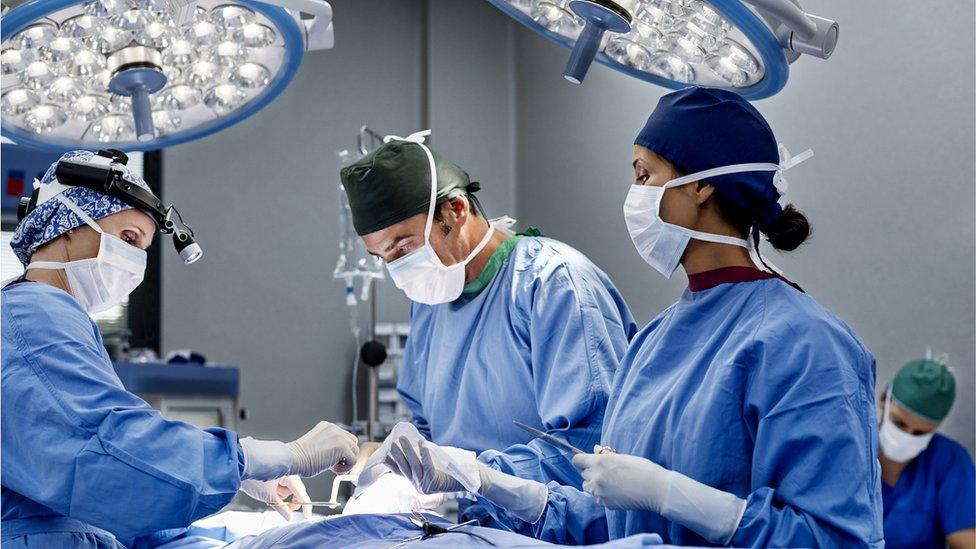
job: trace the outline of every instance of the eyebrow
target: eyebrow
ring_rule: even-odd
[[[393,241],[388,245],[384,251],[384,253],[388,253],[396,247],[405,240],[409,239],[413,235],[400,235],[395,237]]]

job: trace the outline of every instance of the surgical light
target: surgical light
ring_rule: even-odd
[[[2,90],[2,133],[5,138],[22,145],[51,150],[78,148],[156,149],[203,137],[243,120],[272,101],[291,81],[305,52],[333,47],[332,12],[326,0],[28,0],[20,2],[3,2],[0,36],[0,83]]]
[[[696,85],[730,89],[750,99],[769,97],[781,90],[787,81],[790,64],[802,54],[828,59],[832,54],[838,38],[839,27],[835,21],[805,13],[795,0],[488,0],[495,6],[536,32],[570,49],[571,53],[563,75],[568,81],[580,84],[593,60],[631,76],[673,89]]]

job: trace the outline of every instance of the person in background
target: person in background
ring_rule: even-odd
[[[641,257],[662,276],[670,278],[680,265],[688,276],[688,289],[633,339],[613,385],[599,446],[572,458],[584,477],[583,490],[509,477],[480,484],[475,495],[500,522],[546,541],[577,544],[617,539],[640,533],[657,533],[666,544],[789,547],[883,547],[882,508],[877,445],[874,359],[851,328],[790,281],[759,268],[758,245],[762,234],[775,249],[791,252],[803,243],[811,232],[807,218],[792,205],[778,204],[787,185],[782,172],[809,155],[792,158],[778,146],[771,128],[759,112],[738,94],[724,90],[690,87],[663,96],[633,146],[633,180],[622,210],[632,241]],[[431,450],[420,444],[392,449],[399,472],[419,485],[453,492],[452,475],[427,458]],[[499,492],[519,495],[519,513],[511,521],[511,497],[498,497]]]
[[[976,547],[976,475],[972,458],[962,445],[936,431],[949,413],[955,398],[955,380],[951,370],[942,360],[923,359],[910,362],[901,368],[887,389],[878,395],[878,405],[881,418],[879,433],[885,542],[888,549],[913,548],[942,548],[959,549]]]
[[[226,506],[240,489],[260,501],[271,503],[288,519],[297,505],[281,503],[288,496],[310,501],[300,478],[316,475],[326,470],[344,471],[356,463],[357,437],[323,421],[299,439],[289,443],[240,438],[235,432],[218,428],[202,430],[178,421],[170,421],[123,387],[113,368],[97,328],[89,315],[117,306],[143,279],[147,249],[158,229],[154,218],[117,197],[84,187],[63,185],[56,179],[56,162],[41,179],[37,205],[18,225],[10,244],[27,272],[5,283],[0,294],[2,313],[0,449],[0,543],[4,549],[27,547],[123,547],[137,543],[151,546],[181,536],[183,527]],[[110,161],[89,151],[73,151],[59,159],[105,168]],[[112,169],[121,170],[124,181],[151,193],[145,182],[120,163],[111,163]]]
[[[492,469],[543,481],[554,480],[579,488],[583,480],[570,462],[571,455],[522,431],[512,423],[515,419],[580,447],[598,443],[611,381],[636,326],[621,295],[607,276],[579,251],[534,232],[513,235],[503,225],[489,220],[473,193],[480,188],[465,171],[425,145],[423,131],[404,139],[396,137],[340,172],[355,227],[370,253],[385,260],[392,282],[411,300],[410,329],[399,374],[398,392],[412,413],[412,422],[423,436],[437,443],[473,451]],[[475,508],[466,508],[464,518],[486,518]]]

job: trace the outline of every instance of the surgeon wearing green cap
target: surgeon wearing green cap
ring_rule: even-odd
[[[571,463],[572,455],[517,428],[514,419],[583,449],[598,443],[611,381],[636,327],[624,300],[607,276],[577,250],[538,233],[512,234],[500,220],[490,221],[474,194],[481,187],[462,169],[425,145],[423,133],[392,139],[340,173],[356,229],[370,253],[385,260],[392,281],[412,302],[409,332],[397,389],[412,413],[412,421],[422,435],[434,443],[475,451],[485,490],[498,470],[525,478],[523,489],[543,489],[549,480],[580,487],[583,479]],[[467,507],[463,516],[492,521],[476,507]]]
[[[959,443],[936,432],[949,413],[955,398],[955,381],[952,371],[943,360],[923,359],[910,362],[901,368],[887,389],[879,395],[881,422],[879,433],[885,542],[887,548],[973,548],[976,544],[976,485],[973,461],[966,449]]]

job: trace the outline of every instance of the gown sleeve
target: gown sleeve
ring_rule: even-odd
[[[192,521],[218,511],[231,500],[239,489],[241,472],[240,449],[236,433],[221,428],[202,430],[185,423],[167,420],[138,397],[126,391],[118,379],[89,317],[68,294],[39,294],[44,299],[9,300],[4,292],[3,314],[2,429],[3,485],[61,514],[92,524],[125,540],[161,530],[188,526]]]
[[[936,501],[936,510],[940,519],[943,532],[948,535],[976,526],[976,503],[973,496],[976,491],[976,471],[972,460],[965,448],[953,442],[946,444],[947,450],[944,463],[940,464],[940,476]]]
[[[598,504],[593,496],[575,488],[550,482],[548,486],[547,504],[540,519],[534,523],[529,523],[511,515],[480,495],[476,496],[479,503],[503,526],[523,535],[559,545],[585,545],[609,542],[608,524],[605,507]]]
[[[739,546],[809,547],[814,546],[883,547],[879,469],[877,457],[877,421],[873,392],[875,377],[873,359],[855,339],[822,326],[805,326],[791,332],[779,330],[774,340],[766,339],[756,352],[760,358],[749,362],[754,369],[746,390],[745,412],[748,424],[755,426],[752,471],[752,492],[745,497],[748,503],[730,545]]]
[[[535,273],[524,273],[535,278],[524,298],[515,300],[516,310],[513,316],[523,325],[531,355],[532,380],[537,410],[544,431],[587,452],[599,441],[611,381],[627,342],[626,325],[630,318],[623,319],[619,306],[601,282],[587,275],[586,270],[563,262],[546,276],[540,277]],[[533,439],[529,443],[512,446],[502,451],[488,450],[479,455],[481,461],[492,467],[513,475],[546,483],[551,480],[571,486],[581,486],[583,479],[571,463],[571,454],[539,439]]]

